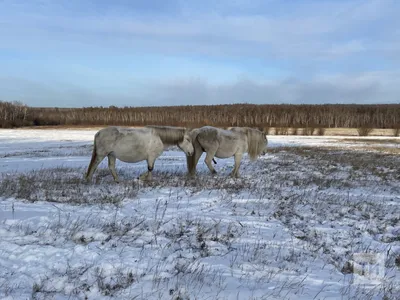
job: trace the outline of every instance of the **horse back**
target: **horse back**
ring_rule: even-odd
[[[151,129],[147,128],[123,128],[115,126],[110,126],[105,128],[98,131],[95,137],[95,143],[98,145],[103,145],[103,147],[110,147],[123,144],[146,144],[158,138],[158,137],[154,135]]]

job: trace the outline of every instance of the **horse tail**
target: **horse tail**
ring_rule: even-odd
[[[96,133],[94,140],[94,144],[92,154],[91,160],[88,167],[86,175],[86,179],[87,178],[91,169],[92,168],[97,156],[96,141],[97,134]]]
[[[249,156],[252,161],[256,160],[257,158],[261,153],[263,149],[264,139],[264,134],[258,130],[250,128],[248,128],[247,131],[248,148],[248,152]]]

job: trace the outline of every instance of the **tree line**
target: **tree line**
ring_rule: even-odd
[[[23,126],[30,125],[32,122],[28,118],[29,107],[18,101],[10,102],[4,102],[0,101],[0,128],[18,127]]]
[[[66,108],[48,107],[42,108],[25,106],[21,103],[0,102],[1,127],[57,125],[119,125],[123,126],[164,125],[194,127],[209,125],[224,127],[233,126],[245,126],[262,128],[279,127],[303,128],[307,127],[322,128],[336,128],[340,127],[351,128],[367,127],[372,128],[398,128],[400,124],[400,104],[386,104],[366,105],[352,104],[348,105],[340,104],[307,105],[281,104],[265,104],[261,105],[249,104],[212,105],[196,106],[124,107],[98,107]]]

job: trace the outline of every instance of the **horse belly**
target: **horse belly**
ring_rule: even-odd
[[[148,156],[148,152],[146,148],[140,147],[132,147],[132,145],[128,146],[123,146],[115,147],[113,153],[117,159],[121,160],[121,161],[129,163],[133,163],[140,162],[140,161],[147,160]]]
[[[123,155],[119,154],[115,154],[116,158],[124,162],[129,163],[134,163],[142,161],[147,159],[147,157],[143,155],[138,156],[140,155],[128,154]]]
[[[236,147],[228,146],[224,145],[220,145],[220,146],[217,151],[215,155],[218,158],[228,158],[233,156],[236,152]]]

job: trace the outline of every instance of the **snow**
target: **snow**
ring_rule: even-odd
[[[400,271],[394,260],[400,256],[400,194],[398,164],[400,159],[398,154],[383,154],[373,147],[398,148],[398,143],[375,137],[372,147],[366,138],[350,138],[343,137],[268,136],[270,152],[252,163],[245,156],[241,169],[241,179],[231,179],[228,175],[233,166],[233,159],[217,159],[217,176],[211,176],[201,158],[197,180],[189,180],[185,177],[186,161],[183,153],[174,148],[168,150],[156,161],[153,183],[140,182],[136,177],[147,169],[145,163],[130,164],[117,161],[117,170],[123,182],[114,184],[105,159],[96,172],[92,183],[86,184],[82,179],[90,159],[94,130],[0,130],[0,297],[6,299],[213,299],[383,299],[400,298]],[[375,277],[362,270],[365,253],[379,260],[366,265],[384,272]],[[356,262],[353,272],[342,271],[347,262]]]

